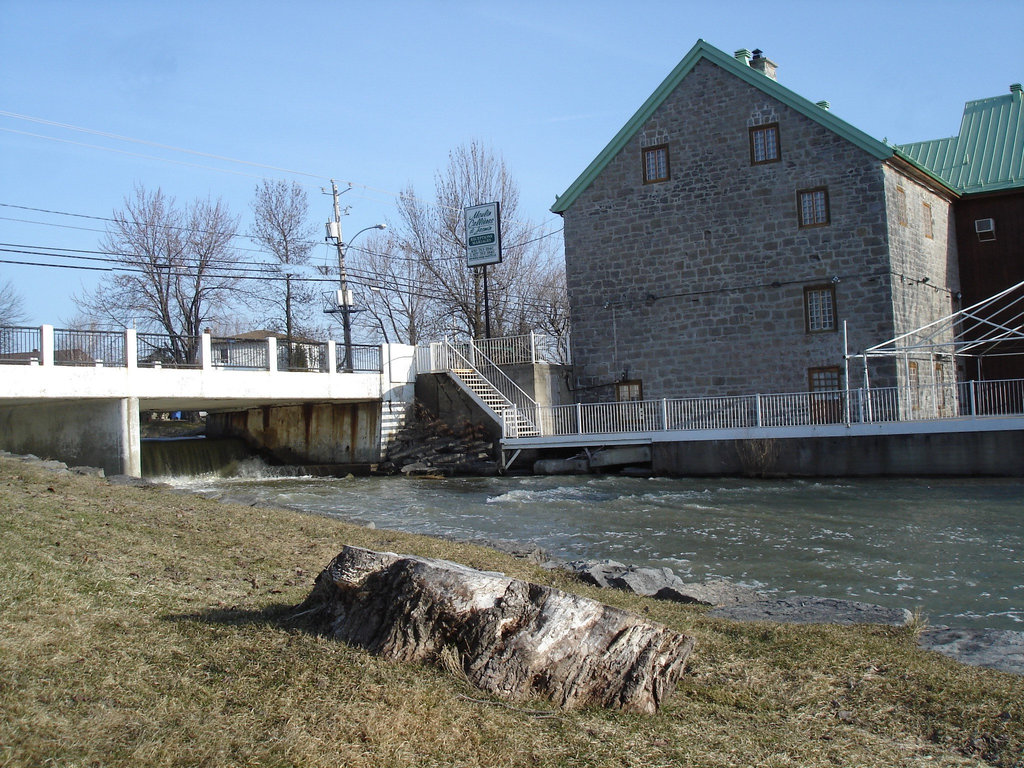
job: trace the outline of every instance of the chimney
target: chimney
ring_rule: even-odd
[[[749,61],[751,56],[751,52],[747,49],[738,49],[734,54],[734,58],[738,61],[745,66],[749,66]]]
[[[763,56],[763,52],[759,49],[753,50],[753,57],[750,62],[750,67],[760,72],[770,78],[776,80],[776,76],[777,64]]]
[[[1010,85],[1010,92],[1013,98],[1018,101],[1022,99],[1022,83],[1014,83]]]

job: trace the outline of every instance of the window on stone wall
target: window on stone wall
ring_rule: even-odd
[[[932,210],[931,205],[927,203],[922,203],[922,219],[924,232],[924,236],[929,239],[933,239],[934,236]]]
[[[896,197],[897,217],[899,225],[906,226],[908,223],[908,217],[906,193],[902,187],[896,187]]]
[[[645,184],[666,181],[670,178],[669,155],[668,145],[664,144],[643,149],[643,180]]]
[[[805,320],[806,333],[828,332],[837,331],[835,291],[834,283],[828,285],[812,286],[804,288]]]
[[[799,224],[801,228],[829,225],[830,221],[829,201],[827,187],[821,187],[797,191]]]
[[[836,366],[825,367],[809,368],[808,375],[809,391],[814,392],[836,392],[840,390],[840,368]]]
[[[642,384],[641,380],[627,380],[616,383],[615,387],[616,391],[616,402],[627,402],[640,401],[643,399],[642,390]]]
[[[776,162],[781,159],[779,128],[777,123],[751,127],[749,131],[751,164],[755,165]]]

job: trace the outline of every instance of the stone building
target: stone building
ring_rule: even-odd
[[[572,320],[576,397],[581,401],[835,390],[845,387],[845,349],[854,353],[955,311],[960,290],[953,204],[958,192],[902,151],[871,137],[832,114],[826,102],[811,102],[775,80],[775,64],[758,51],[728,55],[700,40],[551,209],[564,217],[566,271]],[[906,384],[915,374],[903,360],[873,360],[870,373],[871,385]],[[928,363],[927,375],[942,379],[956,376],[952,365]]]
[[[965,105],[959,134],[953,137],[902,145],[899,149],[916,162],[930,169],[959,194],[955,204],[955,225],[963,303],[967,308],[1024,281],[1024,91],[1021,84],[1014,83],[1006,94],[970,101]],[[964,365],[966,377],[979,380],[1024,379],[1024,348],[1018,343],[1009,355],[1003,346],[997,354],[967,359]],[[1020,327],[1024,309],[1020,304],[1022,290],[1001,301],[998,320]],[[914,211],[927,226],[932,211],[919,207]]]

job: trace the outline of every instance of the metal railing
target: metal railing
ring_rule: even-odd
[[[0,328],[0,364],[37,364],[41,363],[42,336],[40,327],[28,327],[12,326]]]
[[[902,421],[929,421],[943,419],[1024,415],[1024,380],[998,380],[939,384],[932,386],[889,388],[697,398],[680,398],[608,403],[581,403],[559,406],[534,406],[532,420],[542,436],[565,436],[577,434],[607,434],[662,431],[733,430],[769,427],[807,427],[830,424],[876,423]],[[513,420],[518,409],[509,408],[505,415],[504,437],[521,437],[520,426]]]
[[[466,356],[471,360],[477,351],[490,361],[500,366],[538,363],[561,364],[570,364],[569,337],[558,337],[530,332],[524,335],[494,338],[474,339],[464,342],[452,341],[456,346],[468,345],[470,351]]]
[[[377,345],[370,345],[352,344],[351,349],[351,372],[382,372],[381,348]],[[346,353],[344,344],[336,344],[336,370],[341,372],[346,370]]]
[[[299,372],[328,372],[328,342],[294,342],[289,343],[285,340],[277,340],[277,370]]]
[[[0,365],[78,366],[240,370],[245,371],[266,370],[346,373],[344,347],[332,341],[287,341],[273,336],[262,338],[201,335],[196,337],[136,331],[132,329],[120,331],[61,329],[44,326],[0,326]],[[380,373],[384,370],[381,345],[356,344],[351,346],[352,364],[348,372]],[[331,347],[336,350],[332,369]]]
[[[460,379],[465,387],[473,390],[472,383],[461,376],[460,372],[471,371],[483,378],[488,386],[500,395],[511,408],[514,414],[517,433],[523,430],[536,433],[537,403],[509,377],[502,370],[497,364],[486,357],[480,349],[471,342],[454,343],[446,341],[436,345],[431,345],[434,361],[440,368]]]
[[[119,332],[67,329],[54,329],[54,365],[126,367],[127,363],[124,332]]]
[[[162,368],[202,368],[202,363],[200,358],[201,338],[156,333],[140,332],[136,335],[137,345],[137,365],[141,367]]]

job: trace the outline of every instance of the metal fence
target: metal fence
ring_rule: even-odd
[[[491,362],[500,366],[537,363],[570,364],[569,337],[557,337],[544,334],[531,333],[523,335],[497,338],[471,339],[467,341],[451,341],[453,345],[466,350],[466,357],[475,363],[475,355],[478,351]]]
[[[0,327],[0,364],[39,364],[41,360],[42,336],[40,327]]]
[[[278,370],[298,372],[327,372],[329,359],[328,352],[328,342],[294,342],[290,344],[285,340],[279,340],[277,344]]]
[[[125,334],[120,332],[66,329],[54,329],[54,361],[55,365],[125,367],[127,363],[125,345]]]
[[[576,434],[605,434],[678,430],[730,430],[766,427],[800,427],[829,424],[922,421],[951,418],[1024,415],[1024,380],[1001,380],[997,381],[972,381],[931,386],[794,393],[652,400],[608,403],[584,403],[560,406],[535,406],[528,410],[543,436],[564,436]],[[505,437],[522,437],[519,425],[524,409],[514,407],[505,413]]]
[[[202,364],[200,358],[201,340],[198,336],[192,338],[174,335],[139,332],[137,336],[137,363],[139,367],[166,368],[200,368]]]
[[[351,366],[347,365],[345,344],[336,344],[336,370],[340,372],[348,371],[355,372],[382,372],[381,349],[379,345],[366,345],[354,344],[350,346],[351,358]]]

